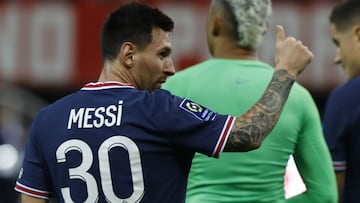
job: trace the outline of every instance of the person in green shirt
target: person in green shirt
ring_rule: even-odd
[[[217,160],[213,160],[203,155],[197,153],[194,157],[188,181],[186,203],[274,203],[287,202],[310,203],[335,203],[337,199],[336,183],[329,151],[323,137],[319,112],[310,93],[297,82],[292,88],[287,102],[277,124],[259,149],[244,153],[229,152],[224,154]],[[268,18],[271,12],[271,0],[212,0],[207,23],[207,37],[209,50],[213,58],[180,71],[168,79],[163,88],[178,96],[187,98],[206,106],[220,113],[234,115],[241,115],[252,105],[257,101],[266,88],[274,72],[273,67],[259,60],[257,50],[268,27]],[[292,154],[296,164],[306,187],[306,191],[289,199],[285,199],[284,184],[285,170],[288,160]],[[234,94],[239,92],[243,94]]]

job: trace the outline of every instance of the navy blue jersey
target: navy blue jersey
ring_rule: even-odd
[[[349,81],[342,86],[333,91],[328,100],[323,122],[324,134],[332,156],[334,167],[336,171],[341,171],[346,170],[346,175],[344,188],[342,197],[344,198],[342,202],[351,203],[359,203],[360,179],[360,103],[360,76]]]
[[[138,90],[131,86],[113,82],[107,83],[90,83],[77,92],[65,97],[43,109],[39,114],[33,124],[30,133],[23,165],[15,189],[20,192],[36,197],[47,199],[53,196],[60,202],[169,202],[173,203],[184,202],[188,174],[193,156],[195,152],[200,152],[209,156],[216,157],[221,153],[234,121],[234,117],[217,114],[206,108],[189,100],[177,97],[164,90],[157,90],[151,93]]]

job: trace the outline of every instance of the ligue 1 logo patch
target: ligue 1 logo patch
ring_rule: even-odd
[[[179,107],[190,113],[200,120],[208,121],[209,120],[214,120],[216,116],[216,113],[203,106],[192,101],[187,99],[184,99],[180,105]]]

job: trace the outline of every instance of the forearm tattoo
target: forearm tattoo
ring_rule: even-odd
[[[295,77],[288,74],[287,70],[276,70],[265,92],[258,102],[254,105],[243,115],[236,119],[227,142],[223,151],[230,151],[234,152],[239,151],[247,151],[258,148],[274,127],[279,118],[295,79]]]

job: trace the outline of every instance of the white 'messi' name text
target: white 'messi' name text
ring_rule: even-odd
[[[87,108],[71,109],[68,121],[68,124],[67,129],[71,129],[75,124],[77,128],[99,128],[104,126],[111,127],[117,125],[115,126],[120,126],[121,121],[122,117],[122,108],[123,102],[124,101],[120,100],[117,105],[111,105],[104,107],[91,108]]]

